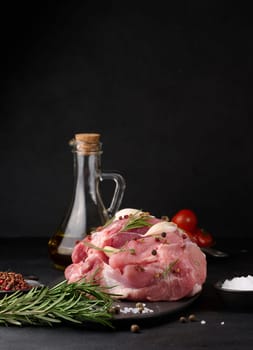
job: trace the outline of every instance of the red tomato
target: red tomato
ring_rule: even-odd
[[[187,231],[184,230],[185,233],[187,234],[191,241],[197,244],[198,244],[198,239],[196,234],[191,232]]]
[[[214,241],[212,235],[204,230],[200,228],[198,228],[196,232],[196,237],[198,246],[201,247],[209,247],[213,245],[214,243]]]
[[[183,209],[179,211],[172,217],[171,221],[177,224],[178,226],[179,227],[184,230],[191,233],[195,232],[197,228],[197,217],[195,213],[192,210],[188,209]]]

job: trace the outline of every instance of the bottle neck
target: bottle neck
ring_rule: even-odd
[[[87,188],[87,186],[94,189],[92,190],[95,190],[94,186],[95,186],[101,175],[101,167],[100,154],[93,154],[89,155],[76,152],[74,154],[74,172],[75,182],[78,183],[83,183]]]
[[[62,231],[71,234],[75,233],[79,237],[83,236],[93,228],[102,225],[106,219],[105,209],[99,192],[99,184],[101,175],[100,160],[100,152],[92,152],[92,154],[87,154],[82,152],[78,152],[75,147],[73,147],[74,165],[74,184],[72,201],[67,215],[62,224]]]
[[[89,143],[72,139],[70,142],[70,146],[72,147],[72,151],[74,155],[74,168],[76,176],[90,176],[90,175],[94,178],[100,177],[101,169],[101,158],[102,150],[101,152],[102,144],[98,142],[94,143]]]

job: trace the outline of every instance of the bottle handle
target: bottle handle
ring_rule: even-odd
[[[107,209],[109,217],[112,217],[118,210],[121,204],[125,190],[126,186],[126,184],[125,180],[122,175],[121,175],[117,173],[102,173],[101,176],[101,180],[113,180],[115,183],[115,188],[112,200],[110,205],[108,209]]]

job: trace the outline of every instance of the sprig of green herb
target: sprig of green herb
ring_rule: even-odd
[[[148,221],[150,219],[150,215],[151,214],[140,211],[135,212],[137,213],[131,214],[130,214],[128,219],[126,223],[121,229],[120,231],[123,232],[127,231],[131,229],[141,228],[144,227],[149,227],[153,225]]]
[[[43,286],[42,288],[36,287],[32,288],[28,293],[23,293],[18,291],[13,294],[4,296],[0,301],[0,325],[14,325],[18,326],[27,325],[51,325],[66,322],[73,324],[81,324],[87,322],[93,322],[108,326],[111,326],[111,320],[112,316],[109,311],[112,305],[113,301],[112,295],[108,291],[96,284],[82,280],[75,283],[68,283],[65,280],[50,288]]]
[[[83,243],[86,246],[93,249],[104,252],[105,253],[112,254],[116,252],[120,252],[121,250],[116,248],[110,247],[106,247],[102,248],[95,245],[89,242],[84,240]]]
[[[162,274],[163,278],[166,278],[168,275],[172,270],[177,263],[178,263],[179,259],[176,259],[176,260],[172,262],[164,269]]]
[[[106,254],[113,254],[121,252],[128,252],[133,255],[136,253],[134,248],[116,248],[108,246],[107,246],[103,248],[97,246],[89,242],[84,240],[83,243],[85,245],[90,248],[100,251],[104,252]]]

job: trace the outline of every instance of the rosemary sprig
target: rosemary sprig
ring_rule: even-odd
[[[89,247],[90,248],[100,251],[104,252],[106,255],[110,255],[115,254],[121,252],[128,252],[133,255],[135,254],[135,249],[133,248],[115,248],[110,246],[106,246],[103,248],[97,246],[87,241],[83,241],[83,244]]]
[[[172,262],[164,269],[162,274],[163,278],[166,278],[168,275],[172,270],[177,263],[178,263],[179,259],[176,259],[176,260]]]
[[[83,244],[88,247],[96,250],[104,252],[106,254],[112,254],[116,252],[120,252],[120,249],[115,248],[111,247],[107,247],[107,246],[103,248],[97,246],[87,241],[83,241]]]
[[[113,302],[112,296],[103,288],[98,285],[82,280],[79,282],[68,284],[65,280],[52,287],[32,288],[28,293],[23,294],[19,290],[13,294],[4,296],[0,301],[0,325],[7,325],[11,324],[16,326],[29,325],[37,326],[58,324],[66,321],[72,324],[81,324],[87,322],[93,322],[108,326],[111,326],[111,321],[112,316],[109,312]]]
[[[119,231],[124,232],[131,229],[153,226],[152,225],[151,223],[149,223],[148,219],[150,219],[150,215],[151,214],[140,211],[135,212],[137,213],[131,214],[130,214],[128,219],[126,223],[121,229],[121,230]]]

